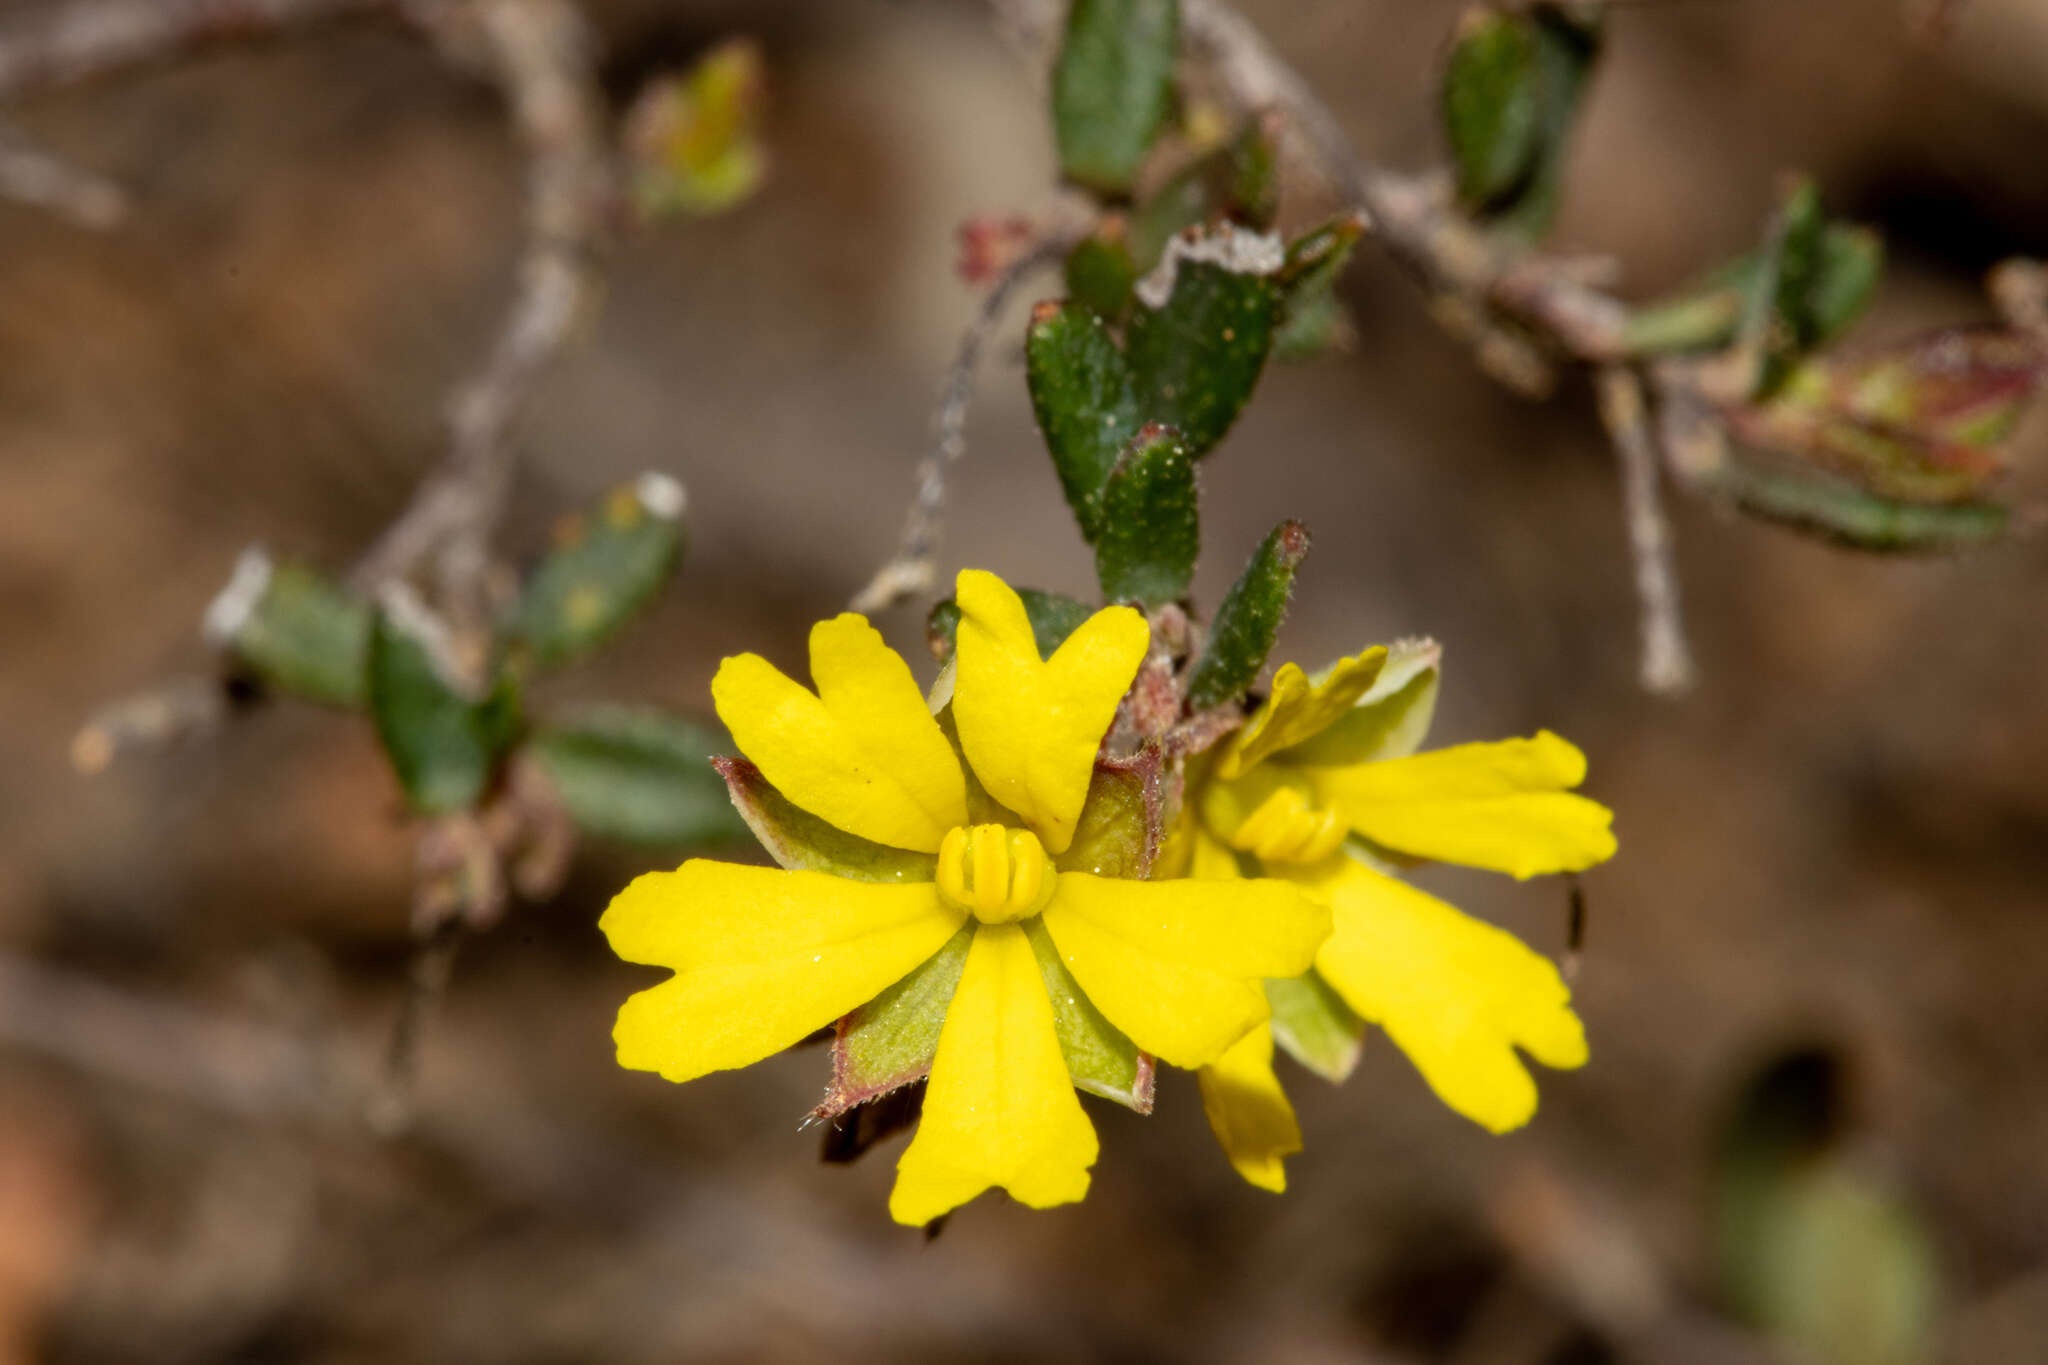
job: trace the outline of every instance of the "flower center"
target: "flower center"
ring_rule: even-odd
[[[1341,846],[1349,828],[1334,810],[1318,810],[1300,790],[1290,785],[1277,786],[1228,836],[1227,843],[1264,861],[1307,863],[1318,861],[1331,855]]]
[[[942,897],[973,914],[983,923],[996,924],[1022,920],[1040,911],[1051,898],[1056,873],[1037,836],[1028,830],[1008,828],[997,823],[955,827],[944,836],[937,858],[936,883]]]

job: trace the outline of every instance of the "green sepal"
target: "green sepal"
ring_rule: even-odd
[[[1141,421],[1133,376],[1101,316],[1082,303],[1047,303],[1035,307],[1026,338],[1027,385],[1038,422],[1066,497],[1085,538],[1092,540],[1099,520],[1101,488],[1122,449]]]
[[[1254,267],[1233,268],[1212,260],[1182,259],[1175,264],[1172,292],[1159,306],[1147,306],[1145,282],[1138,288],[1139,304],[1127,323],[1125,354],[1134,388],[1138,417],[1175,427],[1195,460],[1211,451],[1232,426],[1257,384],[1271,348],[1280,292],[1272,272]],[[1238,231],[1225,224],[1204,241],[1214,241]]]
[[[833,1045],[833,1075],[826,1096],[814,1111],[814,1117],[831,1118],[928,1075],[948,1008],[962,976],[978,923],[970,917],[931,958],[837,1023]]]
[[[513,631],[541,665],[561,664],[590,654],[651,603],[672,573],[682,551],[681,488],[661,475],[648,475],[637,483],[613,490],[596,506],[566,519],[557,532],[557,547],[539,564],[525,586],[516,610]]]
[[[1179,8],[1176,0],[1073,0],[1051,82],[1052,113],[1061,174],[1068,180],[1105,196],[1126,194],[1172,109],[1174,69],[1179,41]]]
[[[387,610],[375,611],[367,652],[367,700],[380,741],[413,810],[431,815],[473,808],[489,786],[521,723],[518,682],[510,670],[498,670],[492,691],[478,702],[463,697],[441,676],[427,647]]]
[[[1034,917],[1022,925],[1036,957],[1052,1006],[1055,1028],[1070,1077],[1077,1088],[1113,1101],[1144,1115],[1154,1107],[1154,1061],[1104,1018],[1067,969],[1041,918]]]
[[[1313,967],[1300,977],[1267,979],[1264,989],[1272,1012],[1271,1025],[1276,1044],[1305,1067],[1332,1083],[1344,1082],[1354,1070],[1362,1050],[1366,1024]]]
[[[1141,880],[1150,876],[1164,835],[1164,759],[1159,749],[1149,745],[1130,757],[1098,759],[1070,846],[1053,860],[1061,872],[1083,872],[1106,878]]]
[[[733,806],[774,861],[785,869],[818,871],[855,880],[890,883],[930,882],[935,877],[936,855],[893,848],[848,833],[794,805],[768,781],[754,764],[744,758],[718,757],[710,762],[726,783]]]
[[[713,755],[731,747],[729,738],[716,727],[652,708],[599,705],[537,730],[524,749],[548,778],[563,807],[583,833],[630,843],[668,847],[726,846],[746,840],[748,828],[729,800],[726,783],[710,763]]]
[[[1042,658],[1049,658],[1072,632],[1092,616],[1097,609],[1067,596],[1030,588],[1016,589],[1033,629],[1035,642]],[[935,604],[927,618],[926,631],[928,647],[936,660],[944,664],[952,659],[957,642],[957,631],[961,613],[956,599],[948,597]]]
[[[1203,650],[1188,679],[1188,703],[1195,711],[1221,705],[1244,694],[1262,671],[1274,645],[1291,593],[1296,571],[1310,548],[1310,538],[1306,526],[1292,520],[1281,523],[1267,536],[1228,591],[1216,613]]]
[[[1370,687],[1344,716],[1317,734],[1286,751],[1290,762],[1315,767],[1342,767],[1408,756],[1418,749],[1432,722],[1438,691],[1441,648],[1433,639],[1407,638],[1388,645],[1386,659]]]
[[[1133,290],[1140,271],[1134,260],[1122,217],[1112,215],[1105,218],[1092,233],[1078,241],[1065,258],[1064,274],[1068,295],[1107,321],[1120,323],[1131,306]]]
[[[1572,128],[1588,77],[1600,51],[1603,25],[1598,4],[1537,4],[1525,10],[1505,11],[1484,6],[1468,12],[1454,45],[1442,87],[1442,112],[1458,172],[1458,197],[1466,211],[1497,229],[1531,242],[1545,235],[1555,215]]]
[[[1193,462],[1177,430],[1155,423],[1145,425],[1120,456],[1104,486],[1095,552],[1096,568],[1106,601],[1135,602],[1151,609],[1183,598],[1189,589],[1199,549],[1198,502]]]
[[[265,685],[280,692],[330,706],[355,709],[364,705],[367,679],[366,664],[373,608],[315,569],[296,563],[271,564],[259,551],[250,551],[236,571],[238,584],[245,574],[261,576],[253,603],[233,601],[234,583],[216,604],[232,611],[234,619],[218,623],[221,644]],[[209,612],[209,633],[217,626]]]

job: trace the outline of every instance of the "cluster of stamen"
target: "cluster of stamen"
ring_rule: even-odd
[[[1301,791],[1291,785],[1276,788],[1235,830],[1229,839],[1230,845],[1266,861],[1306,863],[1320,860],[1338,851],[1349,829],[1335,811],[1317,809]]]
[[[1037,836],[1029,830],[1008,828],[997,823],[955,827],[944,836],[937,858],[936,883],[942,897],[971,912],[983,923],[996,924],[1022,920],[1040,911],[1052,896],[1056,873]]]

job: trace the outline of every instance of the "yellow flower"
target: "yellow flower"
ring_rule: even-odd
[[[739,747],[785,800],[873,853],[887,880],[699,861],[637,879],[613,901],[600,924],[621,958],[675,969],[675,976],[627,1001],[614,1028],[620,1064],[680,1081],[765,1058],[874,1000],[971,928],[971,939],[938,1036],[918,1132],[900,1161],[889,1209],[899,1222],[922,1225],[996,1186],[1035,1208],[1081,1199],[1087,1190],[1098,1141],[1077,1097],[1056,1028],[1047,976],[1061,965],[1094,1008],[1141,1050],[1188,1069],[1214,1062],[1268,1016],[1261,979],[1305,971],[1330,928],[1327,908],[1289,881],[1256,879],[1232,886],[1119,880],[1059,867],[1081,820],[1102,739],[1149,646],[1144,617],[1123,606],[1099,611],[1044,660],[1019,597],[995,575],[969,570],[958,577],[959,628],[949,708],[959,753],[903,662],[857,614],[819,623],[810,634],[813,693],[753,654],[725,660],[712,686],[717,709]],[[1043,968],[1033,942],[1043,936],[1057,959]]]
[[[1282,1044],[1324,1075],[1340,1080],[1355,1058],[1357,1020],[1383,1027],[1448,1106],[1497,1134],[1525,1123],[1536,1109],[1537,1089],[1516,1048],[1553,1068],[1575,1068],[1588,1057],[1583,1031],[1557,969],[1518,939],[1388,875],[1389,868],[1434,859],[1526,877],[1587,868],[1612,856],[1611,811],[1571,791],[1586,775],[1583,754],[1555,734],[1415,753],[1434,707],[1437,646],[1406,642],[1343,660],[1313,681],[1292,663],[1279,668],[1267,699],[1194,777],[1167,871],[1209,881],[1258,873],[1291,879],[1328,901],[1334,930],[1304,978],[1268,983]],[[1273,1030],[1260,1028],[1200,1075],[1212,1128],[1242,1176],[1265,1189],[1284,1189],[1283,1157],[1301,1149],[1292,1111],[1272,1071]]]

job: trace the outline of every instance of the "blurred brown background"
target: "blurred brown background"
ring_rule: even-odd
[[[1857,1159],[1921,1211],[1940,1265],[1940,1359],[1965,1365],[2048,1360],[2048,567],[2038,540],[1937,562],[1862,559],[1686,504],[1675,515],[1702,687],[1675,703],[1636,690],[1634,610],[1610,456],[1581,394],[1534,406],[1489,385],[1369,248],[1348,283],[1363,335],[1352,355],[1272,371],[1206,476],[1203,599],[1211,604],[1266,527],[1302,515],[1317,535],[1280,654],[1312,663],[1398,633],[1434,633],[1448,650],[1439,741],[1557,728],[1592,756],[1591,792],[1618,809],[1622,856],[1586,879],[1592,919],[1577,992],[1595,1054],[1584,1072],[1546,1076],[1536,1123],[1494,1140],[1446,1111],[1383,1038],[1341,1091],[1293,1074],[1309,1146],[1278,1200],[1238,1183],[1211,1142],[1187,1077],[1168,1076],[1153,1119],[1093,1106],[1106,1149],[1086,1204],[1046,1215],[985,1199],[929,1244],[885,1219],[894,1146],[849,1169],[820,1167],[799,1122],[824,1080],[815,1050],[677,1088],[611,1064],[610,1013],[647,975],[610,960],[593,922],[642,859],[589,848],[560,899],[514,913],[464,954],[424,1046],[418,1131],[391,1144],[207,1078],[306,1054],[309,1090],[371,1072],[402,995],[411,843],[368,725],[287,703],[256,712],[223,737],[78,778],[65,745],[96,702],[204,661],[196,618],[247,542],[345,565],[438,451],[437,402],[494,325],[516,246],[519,173],[494,98],[407,37],[371,24],[230,52],[28,103],[23,125],[137,196],[131,223],[103,236],[0,205],[0,961],[31,962],[106,1034],[0,1037],[0,1361],[884,1361],[905,1359],[1552,1362],[1757,1359],[1713,1328],[1706,1207],[1712,1138],[1737,1085],[1773,1049],[1819,1041],[1848,1068]],[[758,34],[770,60],[772,183],[732,216],[640,233],[619,251],[604,312],[538,399],[511,533],[532,550],[551,516],[648,467],[688,485],[692,541],[680,582],[626,641],[540,699],[626,698],[705,708],[716,659],[753,648],[793,668],[809,621],[838,609],[894,545],[942,370],[975,298],[953,273],[953,228],[967,214],[1044,206],[1052,168],[1038,92],[972,4],[595,2],[616,94],[722,35]],[[1649,0],[1619,8],[1574,165],[1560,245],[1616,253],[1638,292],[1671,284],[1752,241],[1781,168],[1814,170],[1836,210],[1886,228],[1894,270],[1859,340],[1989,316],[1977,283],[1993,260],[2048,245],[2048,5],[1972,0],[1936,46],[1894,0]],[[1451,0],[1252,5],[1370,153],[1410,166],[1436,160],[1432,87]],[[1085,593],[1090,567],[1035,439],[1016,358],[1022,308],[988,365],[946,527],[946,560]],[[1564,944],[1563,886],[1468,877],[1431,883],[1553,953]],[[906,652],[919,649],[918,610],[882,622]],[[2034,422],[2019,453],[2037,467],[2048,430]]]

